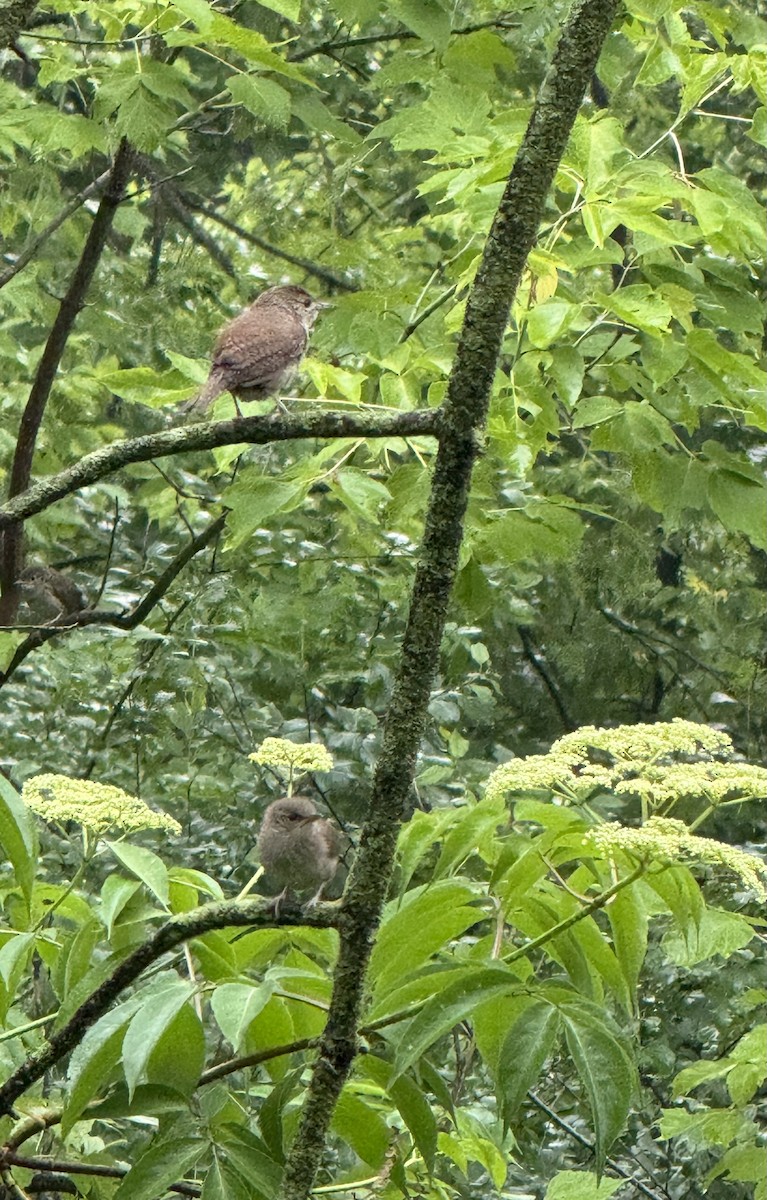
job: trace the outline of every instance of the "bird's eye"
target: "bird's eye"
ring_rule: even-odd
[[[289,813],[289,819],[292,821],[298,821],[302,820],[302,814],[295,812]]]
[[[307,296],[303,303],[306,308],[311,307],[313,304],[313,300],[309,297]]]

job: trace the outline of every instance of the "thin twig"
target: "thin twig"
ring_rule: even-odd
[[[73,197],[59,213],[29,244],[26,249],[17,256],[12,266],[0,273],[0,289],[23,270],[34,257],[39,249],[65,221],[77,211],[87,200],[98,192],[110,178],[111,166]]]
[[[269,242],[227,218],[209,206],[195,201],[185,193],[181,198],[188,208],[213,221],[243,240],[269,254],[299,267],[308,274],[323,281],[333,288],[353,292],[358,290],[358,286],[312,260],[291,253]]]
[[[87,626],[104,625],[126,630],[132,630],[144,622],[151,612],[164,597],[175,579],[192,559],[215,538],[224,526],[227,514],[218,517],[177,554],[138,604],[127,613],[114,613],[92,609],[85,609],[75,614],[65,623],[40,627],[17,647],[5,671],[0,674],[0,689],[4,686],[27,657],[41,646],[59,635]]]

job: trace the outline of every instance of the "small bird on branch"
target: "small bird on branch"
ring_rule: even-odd
[[[19,576],[18,585],[23,604],[27,607],[32,620],[42,623],[58,623],[68,616],[73,616],[86,608],[86,599],[77,585],[65,575],[56,569],[38,563],[25,568]]]
[[[184,413],[198,415],[204,413],[215,399],[225,391],[230,391],[237,401],[256,401],[277,393],[287,382],[298,366],[306,350],[309,334],[320,311],[329,305],[315,299],[301,287],[290,285],[271,288],[261,294],[253,304],[223,328],[214,346],[212,365],[207,382],[201,392],[183,408]]]
[[[319,814],[312,800],[303,794],[279,799],[270,804],[265,811],[257,843],[260,861],[272,883],[282,890],[275,900],[275,915],[279,915],[279,905],[289,892],[304,893],[313,892],[307,904],[313,905],[319,901],[326,886],[334,877],[338,868],[343,844],[342,836],[333,823]]]

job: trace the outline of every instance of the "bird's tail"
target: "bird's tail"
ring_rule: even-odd
[[[182,405],[179,411],[185,415],[201,415],[208,409],[211,404],[226,388],[222,377],[222,373],[214,368],[211,372],[205,385],[196,397]]]

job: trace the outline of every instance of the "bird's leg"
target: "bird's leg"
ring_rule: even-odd
[[[289,411],[286,405],[282,401],[279,397],[275,397],[275,404],[278,409],[285,415],[289,415]]]
[[[316,892],[306,904],[305,908],[309,909],[315,906],[320,900],[325,887],[328,881],[324,879]]]
[[[289,888],[286,886],[279,895],[274,898],[273,902],[274,914],[275,918],[279,918],[280,912],[279,910],[280,904],[287,896]]]

